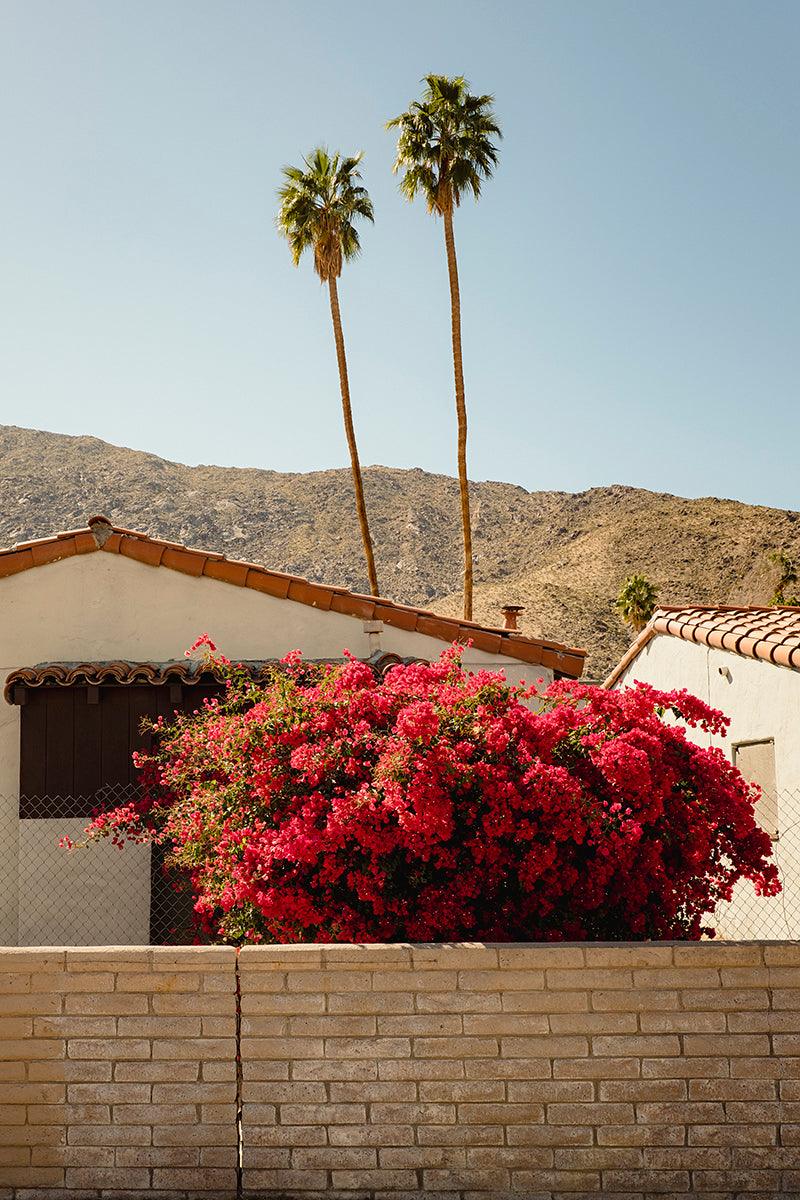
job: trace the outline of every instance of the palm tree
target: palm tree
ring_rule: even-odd
[[[465,78],[428,74],[423,78],[424,88],[422,99],[413,101],[406,112],[386,124],[388,128],[399,128],[395,173],[402,172],[401,189],[409,201],[421,192],[430,213],[443,218],[451,301],[452,342],[458,435],[458,468],[464,552],[464,617],[471,620],[473,603],[473,555],[466,454],[467,424],[462,354],[459,281],[453,226],[453,213],[468,192],[479,198],[483,181],[491,177],[498,158],[497,146],[491,140],[502,136],[492,110],[493,96],[471,94]]]
[[[771,562],[778,567],[780,573],[775,585],[775,591],[769,603],[775,606],[800,606],[800,593],[793,595],[791,591],[800,581],[800,562],[791,559],[784,550],[772,551],[768,556]]]
[[[623,620],[630,625],[636,634],[640,633],[652,616],[655,609],[658,595],[656,587],[643,575],[634,574],[624,582],[615,604]]]
[[[313,250],[314,268],[322,283],[327,283],[336,349],[345,432],[349,449],[357,512],[371,593],[379,596],[378,582],[364,496],[363,484],[352,414],[347,365],[337,286],[343,263],[356,257],[360,251],[360,240],[353,221],[359,218],[374,221],[373,206],[367,191],[360,183],[361,175],[358,169],[363,154],[342,157],[339,153],[330,155],[325,148],[319,147],[304,159],[302,167],[287,166],[282,169],[286,181],[279,190],[280,208],[277,220],[278,229],[288,242],[294,263],[298,265],[305,249]]]

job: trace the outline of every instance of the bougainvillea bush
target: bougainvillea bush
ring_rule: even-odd
[[[779,891],[769,838],[753,821],[756,792],[718,750],[696,746],[669,714],[691,727],[721,734],[727,719],[684,691],[664,693],[643,684],[617,693],[561,680],[540,695],[541,712],[531,710],[532,691],[508,685],[500,674],[464,671],[458,646],[430,665],[397,665],[379,680],[369,666],[350,658],[342,665],[311,666],[291,654],[266,684],[255,685],[231,667],[225,697],[160,728],[157,750],[140,761],[147,799],[95,817],[89,836],[160,841],[191,880],[201,936],[231,942],[623,939],[697,938],[707,931],[708,915],[742,877],[764,896]]]

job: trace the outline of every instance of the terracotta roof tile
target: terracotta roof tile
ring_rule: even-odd
[[[207,559],[204,568],[204,574],[212,579],[242,587],[246,586],[247,575],[251,569],[250,564],[224,559]]]
[[[55,541],[59,540],[58,536],[54,537],[50,537],[37,539],[31,539],[17,543],[14,548],[17,550],[26,550],[30,549],[34,546],[39,546],[43,544],[51,544]]]
[[[48,662],[15,670],[9,673],[4,683],[3,694],[7,703],[14,704],[24,703],[25,689],[60,687],[151,684],[158,685],[177,683],[189,687],[208,684],[215,680],[221,683],[225,678],[224,670],[203,662],[137,662],[117,660],[113,661],[81,663],[71,662]],[[378,652],[363,660],[380,679],[395,665],[428,661],[389,652]],[[284,662],[277,660],[249,661],[235,664],[253,680],[264,681],[285,670]],[[319,663],[345,662],[341,659],[311,660]]]
[[[30,548],[24,547],[18,550],[7,551],[0,554],[0,578],[15,574],[35,566],[35,562]]]
[[[501,654],[504,642],[509,639],[504,639],[500,633],[491,630],[481,629],[470,631],[470,636],[476,649],[492,654]]]
[[[165,550],[163,546],[156,542],[135,537],[123,536],[120,541],[119,551],[122,555],[155,567],[161,564]]]
[[[202,683],[207,672],[197,672],[193,665],[185,662],[158,664],[145,662],[112,661],[99,663],[45,663],[37,666],[17,669],[9,674],[4,685],[5,700],[13,703],[14,687],[71,686],[82,684],[98,685],[110,683],[125,684],[159,684],[175,680],[190,685]]]
[[[694,607],[665,607],[657,609],[651,620],[604,682],[605,687],[612,687],[653,637],[662,634],[714,648],[724,649],[742,656],[765,661],[781,666],[800,670],[800,607],[732,607],[728,606]]]
[[[85,527],[77,530],[58,531],[54,536],[57,539],[71,539],[75,538],[79,535],[86,535],[91,532]],[[52,536],[47,538],[42,540],[52,540]]]
[[[792,648],[784,645],[773,646],[770,652],[769,656],[772,662],[782,666],[788,667],[792,667]]]
[[[74,555],[78,552],[74,541],[70,539],[58,539],[54,541],[47,541],[31,544],[30,550],[35,566],[45,565]]]
[[[446,641],[455,639],[459,637],[460,631],[457,624],[447,618],[432,614],[420,614],[416,626],[416,632]]]
[[[163,554],[161,565],[195,577],[202,575],[206,560],[205,556],[187,550],[167,548]]]
[[[0,551],[0,579],[39,565],[98,550],[119,554],[153,566],[160,566],[196,577],[204,576],[218,581],[244,587],[303,604],[366,620],[377,619],[390,626],[419,633],[448,642],[471,640],[477,649],[530,663],[551,666],[562,674],[577,678],[582,673],[586,651],[471,622],[396,603],[386,598],[362,595],[337,586],[324,585],[255,564],[229,559],[218,553],[192,548],[113,525],[103,516],[90,517],[87,528],[65,532]]]
[[[266,571],[256,566],[252,566],[248,573],[245,586],[282,599],[288,598],[289,590],[294,577],[279,572]]]
[[[363,620],[372,620],[376,607],[376,603],[373,599],[353,593],[334,595],[331,605],[331,610],[347,615],[359,617]]]
[[[396,628],[411,632],[416,631],[420,613],[411,609],[380,600],[374,603],[372,619],[382,621]]]
[[[310,583],[302,579],[290,581],[287,598],[294,601],[316,607],[326,611],[330,610],[333,599],[333,593],[331,589]]]
[[[90,531],[86,530],[81,530],[72,535],[76,549],[76,554],[81,554],[93,552],[98,548],[94,537]]]

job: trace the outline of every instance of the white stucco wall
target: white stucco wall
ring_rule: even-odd
[[[688,735],[701,744],[719,746],[730,759],[735,743],[774,739],[779,838],[774,844],[774,854],[783,880],[784,894],[773,899],[754,898],[751,884],[738,884],[732,903],[717,915],[720,931],[728,938],[770,937],[800,937],[800,672],[661,634],[653,637],[615,685],[618,689],[639,681],[664,689],[684,688],[724,713],[731,722],[725,739],[689,729]]]
[[[179,658],[200,632],[208,632],[227,655],[234,659],[271,659],[300,647],[307,658],[339,657],[345,648],[361,658],[369,655],[373,646],[361,620],[202,577],[196,578],[165,568],[154,568],[119,555],[100,552],[74,557],[0,580],[0,665],[8,669],[41,661],[101,661],[110,659],[167,661]],[[381,650],[434,659],[445,646],[438,639],[385,626],[381,635]],[[551,671],[471,649],[464,654],[467,665],[503,667],[509,677],[552,679]]]
[[[361,620],[202,577],[196,578],[165,568],[154,568],[116,554],[98,552],[71,558],[0,579],[0,689],[11,670],[52,661],[83,662],[117,660],[166,662],[182,659],[184,650],[203,632],[209,633],[220,649],[233,660],[270,660],[299,648],[307,658],[339,658],[345,649],[362,658],[377,650],[434,660],[445,646],[439,639],[384,626],[379,634],[370,633]],[[147,905],[149,897],[149,848],[129,847],[121,854],[109,846],[93,846],[70,855],[57,847],[60,834],[75,836],[74,821],[18,821],[20,709],[0,700],[0,944],[41,944],[124,943],[147,941]],[[552,670],[469,648],[463,657],[466,667],[502,670],[510,682],[552,682]],[[101,927],[83,908],[82,895],[93,895],[92,909],[103,912]],[[64,900],[60,908],[52,900],[61,888]]]
[[[623,687],[635,681],[646,682],[661,688],[683,687],[727,715],[731,722],[726,738],[713,738],[693,730],[691,735],[705,744],[718,744],[729,754],[731,746],[737,742],[773,738],[775,743],[776,779],[778,791],[800,790],[800,672],[745,657],[723,650],[711,649],[667,635],[656,635],[627,669],[616,686]],[[726,669],[730,677],[720,673],[720,668]]]

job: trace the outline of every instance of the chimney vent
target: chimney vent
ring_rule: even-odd
[[[501,609],[504,619],[504,627],[506,630],[517,631],[519,630],[518,618],[524,610],[524,606],[514,605],[506,605]]]

